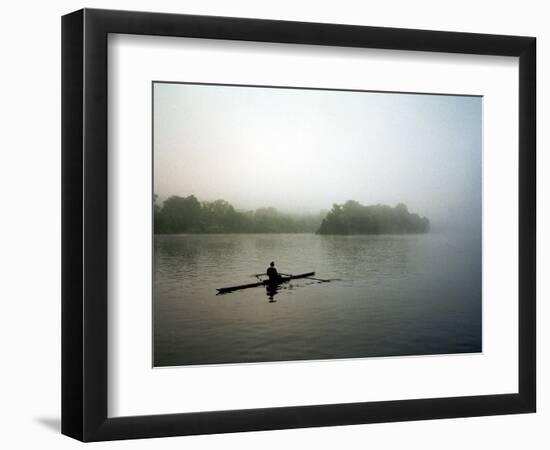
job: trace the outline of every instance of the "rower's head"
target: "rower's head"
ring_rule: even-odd
[[[270,267],[274,267],[275,265],[276,264],[272,261],[271,263],[270,261]]]

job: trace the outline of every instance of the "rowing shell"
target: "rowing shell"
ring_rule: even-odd
[[[282,283],[287,282],[293,279],[305,278],[310,277],[315,275],[315,272],[310,272],[308,273],[288,276],[284,277],[280,277],[280,280],[276,282],[273,282],[269,280],[264,280],[264,281],[247,284],[235,286],[220,288],[217,289],[218,293],[223,294],[221,293],[226,293],[238,290],[256,287],[270,285],[277,285]]]

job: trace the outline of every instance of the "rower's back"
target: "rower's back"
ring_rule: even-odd
[[[266,271],[266,275],[268,276],[270,281],[275,281],[279,279],[279,275],[275,267],[274,266],[274,262],[271,262],[270,264],[270,268],[269,266]]]

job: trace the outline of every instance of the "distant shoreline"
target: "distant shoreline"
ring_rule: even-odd
[[[400,203],[393,207],[381,204],[366,206],[352,199],[342,204],[334,204],[329,212],[321,211],[317,214],[294,214],[282,213],[270,206],[247,211],[238,210],[225,200],[217,200],[213,202],[201,202],[193,195],[185,197],[172,196],[163,202],[162,207],[156,204],[156,195],[154,199],[154,233],[159,235],[164,234],[265,234],[272,233],[281,234],[286,233],[336,235],[420,234],[428,232],[430,227],[429,219],[410,212],[405,204]]]

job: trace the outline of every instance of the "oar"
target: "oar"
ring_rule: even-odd
[[[252,274],[251,276],[258,278],[261,276],[267,276],[267,274],[265,273],[262,273],[258,274]],[[287,276],[291,277],[293,276],[292,274],[288,274],[282,273],[279,272],[279,275],[283,276]]]
[[[312,277],[308,277],[305,279],[310,279],[315,280],[321,282],[327,282],[338,281],[342,281],[342,279],[321,279]]]
[[[309,279],[322,282],[330,282],[333,280],[327,279],[322,279],[311,277],[307,277],[307,279]]]

